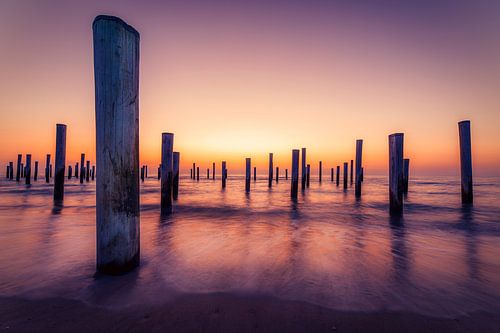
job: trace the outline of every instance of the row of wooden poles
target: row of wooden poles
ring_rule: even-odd
[[[140,261],[139,145],[139,33],[119,18],[110,16],[97,16],[93,24],[95,102],[96,128],[96,164],[98,174],[96,178],[96,265],[99,272],[110,274],[120,274],[138,266]],[[172,203],[175,185],[178,180],[179,153],[173,153],[173,133],[163,133],[160,170],[161,188],[161,214],[168,214],[172,213]],[[403,133],[389,135],[389,191],[391,214],[401,214],[403,210]],[[472,202],[472,174],[470,140],[470,122],[459,122],[462,171],[462,198],[464,202]],[[56,162],[55,175],[57,184],[64,184],[65,144],[66,126],[58,125],[56,145]],[[299,175],[299,149],[292,149],[291,197],[297,198]],[[362,141],[358,140],[356,144],[356,171],[355,175],[356,197],[361,196],[362,165],[361,161]],[[307,185],[306,149],[302,149],[302,189]],[[251,162],[248,158],[245,179],[247,192],[249,188]],[[226,161],[222,163],[221,179],[224,188],[227,177]],[[272,155],[270,155],[270,174],[272,171]],[[347,163],[344,163],[344,174],[347,175]],[[55,192],[64,189],[55,186]]]

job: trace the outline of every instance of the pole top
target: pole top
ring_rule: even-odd
[[[140,38],[140,34],[139,33],[136,29],[129,25],[120,18],[119,17],[104,15],[99,15],[97,16],[96,16],[93,22],[93,28],[94,30],[96,24],[100,21],[106,20],[107,21],[111,21],[115,22],[120,25],[125,29],[134,34],[138,39]]]
[[[459,125],[464,124],[470,124],[470,120],[463,120],[458,122]]]

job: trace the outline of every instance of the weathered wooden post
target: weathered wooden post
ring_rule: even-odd
[[[125,272],[138,265],[140,260],[140,246],[139,179],[138,175],[139,165],[139,35],[136,30],[118,18],[109,16],[97,16],[93,24],[96,121],[96,163],[99,173],[96,183],[97,269],[102,272],[114,274]]]
[[[299,157],[300,151],[297,149],[293,149],[292,152],[292,164],[291,173],[292,171],[291,177],[292,175],[291,184],[291,198],[293,199],[297,199],[298,193],[299,170]]]
[[[255,183],[256,180],[256,167],[254,167],[253,170],[253,177]]]
[[[403,162],[403,193],[406,194],[408,193],[409,172],[409,164],[410,160],[408,159],[404,159]]]
[[[38,177],[38,161],[35,161],[34,164],[34,181],[37,181]]]
[[[321,184],[322,180],[322,161],[319,161],[319,181]]]
[[[310,164],[307,164],[307,172],[306,185],[307,189],[310,185]]]
[[[91,180],[94,181],[95,179],[95,165],[93,165],[92,168],[91,176]]]
[[[74,174],[75,178],[77,178],[78,180],[79,176],[79,163],[77,163],[79,162],[75,163],[75,167]]]
[[[161,164],[159,164],[157,172],[157,179],[160,180],[161,178]]]
[[[22,155],[20,154],[18,154],[17,163],[16,178],[16,182],[20,182],[21,174],[21,167]]]
[[[272,187],[273,175],[273,153],[269,153],[269,166],[268,183],[268,187],[270,188]]]
[[[306,148],[302,148],[302,158],[301,162],[302,180],[301,178],[302,184],[302,190],[304,190],[306,186],[307,171],[306,162]]]
[[[346,162],[344,162],[343,182],[343,186],[344,190],[346,190],[348,186],[348,163]]]
[[[179,183],[180,165],[180,153],[178,152],[173,152],[173,200],[177,200],[178,196]]]
[[[89,182],[90,180],[90,162],[88,159],[86,162],[86,182]]]
[[[162,133],[162,139],[161,162],[162,167],[161,188],[161,214],[166,215],[172,213],[173,209],[172,203],[173,195],[173,155],[174,133]]]
[[[196,178],[196,167],[195,163],[193,163],[193,167],[192,168],[193,172],[193,176],[192,179],[195,180]]]
[[[353,161],[351,158],[350,163],[350,183],[352,186],[353,182]]]
[[[198,182],[199,180],[199,173],[200,169],[199,171],[199,166],[195,167],[197,168],[196,171],[196,178]]]
[[[286,167],[285,172],[285,180],[288,180],[288,170]]]
[[[9,162],[10,173],[9,178],[11,180],[13,180],[13,171],[14,173],[13,168],[13,162]]]
[[[145,165],[145,177],[147,180],[148,176],[148,167],[149,166]]]
[[[83,153],[81,153],[80,166],[80,184],[83,184],[84,179],[85,175],[85,167],[84,169],[85,161],[85,154]]]
[[[25,183],[26,185],[30,185],[31,183],[31,154],[27,154],[26,157],[26,166],[25,179]]]
[[[246,162],[245,177],[245,192],[248,193],[250,192],[250,188],[251,170],[251,158],[246,158]]]
[[[144,181],[144,173],[145,169],[144,171],[144,166],[141,166],[140,173],[140,178],[143,183]]]
[[[226,161],[222,161],[221,175],[222,183],[222,188],[224,189],[226,186],[226,179],[227,175],[226,168]]]
[[[355,197],[361,197],[361,179],[362,159],[362,150],[363,140],[359,139],[360,140],[356,140],[356,161],[355,182]]]
[[[190,178],[193,179],[193,169],[190,169]]]
[[[340,166],[336,166],[336,186],[339,186],[340,172]]]
[[[210,179],[210,170],[208,167],[206,170],[207,178],[207,180]]]
[[[212,179],[215,180],[215,175],[216,169],[215,171],[216,166],[215,162],[213,162],[212,167]]]
[[[469,204],[473,203],[473,189],[472,166],[471,139],[470,120],[466,120],[458,123],[459,129],[460,153],[461,177],[461,195],[463,204]]]
[[[66,125],[62,124],[56,124],[56,144],[55,167],[54,192],[53,197],[55,201],[62,201],[64,197],[64,174],[65,170],[66,146],[66,137],[67,129]]]
[[[280,182],[279,181],[279,167],[276,167],[276,183]]]
[[[390,212],[391,215],[400,215],[403,211],[403,153],[404,133],[397,133],[389,135],[389,190]]]
[[[68,179],[69,181],[72,177],[72,171],[73,173],[72,167],[70,164],[68,167]]]
[[[330,171],[331,178],[331,182],[335,181],[334,180],[334,168],[332,167]]]

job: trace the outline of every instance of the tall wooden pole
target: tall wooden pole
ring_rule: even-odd
[[[285,180],[288,180],[288,170],[286,167],[285,172]]]
[[[85,154],[83,153],[81,153],[80,166],[80,184],[83,184],[85,176]]]
[[[179,183],[180,167],[180,153],[178,152],[173,152],[173,200],[177,200],[178,198]]]
[[[90,178],[90,162],[88,159],[86,162],[86,182],[89,182]]]
[[[355,196],[359,198],[361,195],[362,189],[361,184],[361,180],[362,158],[362,152],[363,140],[360,139],[356,141],[356,164],[355,169],[356,167],[355,174]]]
[[[403,155],[404,133],[396,133],[389,135],[389,192],[390,210],[390,214],[394,216],[401,215],[403,212]]]
[[[343,186],[344,190],[346,190],[348,186],[348,164],[346,161],[343,166],[344,167],[343,180]]]
[[[30,185],[31,183],[31,154],[27,154],[26,157],[26,166],[25,179],[25,183],[26,185]]]
[[[226,179],[227,175],[226,170],[226,161],[222,161],[221,174],[222,186],[223,190],[226,186]]]
[[[269,153],[269,166],[268,183],[268,187],[272,187],[273,177],[273,153]]]
[[[276,183],[280,182],[279,181],[279,167],[276,167],[276,176],[275,174]]]
[[[20,182],[21,174],[21,167],[22,155],[20,154],[18,154],[17,161],[16,179],[16,182]]]
[[[306,148],[302,148],[301,150],[302,150],[301,168],[302,176],[301,183],[302,181],[302,189],[303,191],[306,187],[307,170],[306,161]]]
[[[248,193],[250,192],[250,188],[251,172],[251,158],[246,158],[246,162],[245,177],[245,192]]]
[[[96,165],[99,172],[96,183],[97,269],[103,273],[117,274],[127,271],[139,265],[140,255],[139,168],[139,32],[118,18],[109,16],[99,16],[94,20],[93,27],[96,124]]]
[[[319,161],[319,181],[321,184],[322,180],[322,161]]]
[[[67,129],[66,125],[62,124],[56,124],[56,146],[55,165],[55,169],[54,190],[53,197],[55,201],[62,201],[64,197],[64,179],[66,151],[66,135]]]
[[[206,170],[207,179],[210,179],[210,170],[208,167]]]
[[[336,186],[339,186],[340,174],[340,166],[336,166]]]
[[[196,178],[196,165],[197,164],[193,163],[193,167],[192,168],[193,172],[192,179],[195,180]]]
[[[216,166],[215,162],[213,162],[212,165],[212,180],[215,180]]]
[[[461,177],[461,191],[462,203],[467,204],[473,203],[473,189],[472,166],[471,139],[470,120],[466,120],[458,123],[459,129],[460,153]]]
[[[162,167],[161,176],[161,214],[166,215],[172,213],[173,209],[172,203],[173,199],[173,154],[174,134],[170,133],[162,133],[161,163]]]
[[[200,170],[198,165],[196,168],[196,180],[199,181],[199,176]]]
[[[292,164],[291,173],[292,171],[291,177],[292,175],[291,184],[291,198],[293,199],[297,199],[298,193],[299,171],[299,157],[300,151],[297,149],[293,149],[292,152]]]
[[[37,161],[35,161],[34,168],[34,181],[37,181],[38,177],[38,166],[39,162]]]

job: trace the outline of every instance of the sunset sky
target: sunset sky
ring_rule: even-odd
[[[369,174],[387,174],[388,135],[394,132],[405,132],[405,155],[411,159],[412,173],[422,175],[459,175],[459,166],[457,121],[470,118],[472,124],[473,160],[476,175],[500,175],[500,1],[372,1],[293,1],[209,1],[87,1],[1,0],[0,6],[0,162],[4,173],[6,163],[15,160],[18,153],[29,153],[44,166],[44,155],[55,151],[55,123],[67,123],[67,164],[74,164],[83,151],[95,160],[95,132],[92,21],[98,14],[117,15],[140,31],[140,161],[154,169],[160,161],[161,132],[174,132],[174,149],[181,152],[182,173],[187,174],[193,161],[203,168],[226,159],[230,170],[243,170],[246,156],[264,173],[269,151],[274,153],[276,166],[289,169],[292,148],[306,147],[313,171],[321,159],[325,169],[354,158],[355,139],[364,139],[363,163]]]

